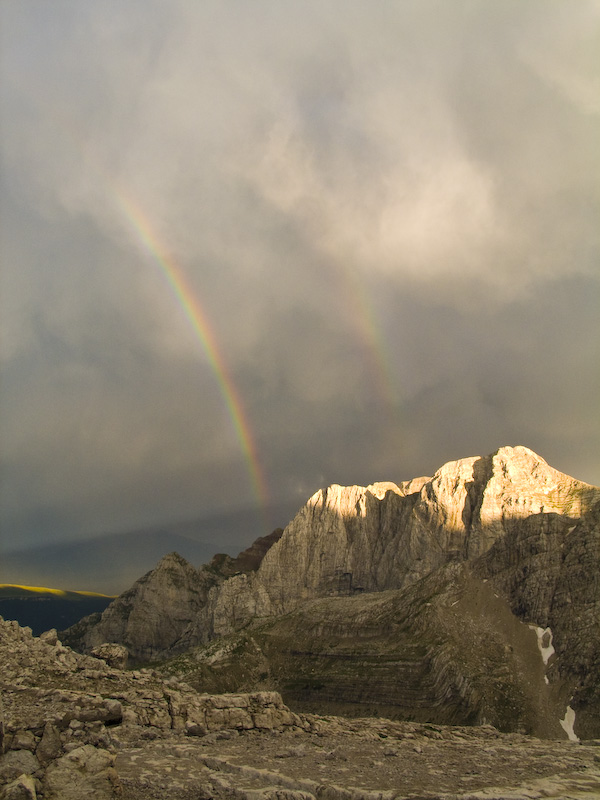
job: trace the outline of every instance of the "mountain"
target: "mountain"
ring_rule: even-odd
[[[560,715],[566,730],[574,712],[578,736],[600,737],[600,490],[557,471],[528,448],[505,446],[489,456],[467,458],[445,464],[431,477],[360,487],[331,486],[314,494],[258,563],[223,568],[216,562],[196,570],[176,555],[169,556],[106,609],[101,618],[85,621],[66,634],[69,642],[87,650],[105,641],[122,642],[134,658],[144,660],[176,656],[225,636],[229,644],[218,652],[238,651],[242,663],[260,665],[253,677],[282,689],[285,701],[311,702],[311,686],[327,686],[327,702],[341,712],[370,706],[430,721],[494,721],[506,730],[545,729],[553,735]],[[235,660],[213,655],[212,680],[245,681]],[[351,643],[370,639],[376,644],[374,661]],[[401,630],[408,656],[402,662],[392,632]],[[403,669],[413,693],[402,692],[394,675]],[[389,602],[373,621],[374,605],[390,591]],[[479,597],[478,605],[463,608],[463,598]],[[201,665],[206,651],[196,650],[191,658]],[[544,717],[543,706],[553,709],[553,725]],[[308,669],[310,676],[305,693],[300,690]],[[492,670],[486,648],[496,653]],[[289,622],[293,635],[280,639]],[[240,642],[240,630],[251,638]],[[289,653],[282,663],[277,653]]]
[[[186,648],[180,643],[192,619],[199,615],[206,606],[211,589],[245,569],[251,571],[256,570],[268,549],[281,537],[283,530],[279,528],[267,537],[262,537],[234,559],[226,554],[218,554],[207,564],[197,570],[175,551],[163,557],[156,568],[150,571],[125,592],[112,604],[109,612],[99,620],[98,615],[82,620],[65,633],[65,642],[77,644],[83,639],[87,642],[101,638],[103,642],[115,642],[124,644],[135,659],[148,661]]]
[[[89,592],[74,592],[42,587],[35,587],[0,584],[0,616],[7,620],[16,620],[23,626],[30,627],[35,636],[52,628],[64,628],[74,624],[83,617],[103,611],[115,597]]]

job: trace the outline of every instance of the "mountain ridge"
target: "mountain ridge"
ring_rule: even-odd
[[[555,685],[562,704],[576,707],[579,731],[587,736],[600,736],[600,699],[597,688],[600,671],[600,586],[593,580],[600,562],[600,489],[558,472],[527,447],[502,447],[494,453],[447,462],[432,476],[395,483],[382,481],[366,487],[333,485],[314,494],[251,568],[233,571],[213,562],[197,570],[182,560],[166,559],[108,607],[99,620],[86,621],[65,635],[70,643],[86,651],[108,640],[124,644],[135,659],[163,659],[187,652],[264,620],[301,612],[306,604],[319,598],[348,598],[391,590],[424,592],[428,578],[453,563],[468,565],[473,581],[490,582],[518,620],[535,627],[556,627],[556,654],[545,676]],[[476,666],[460,665],[460,653],[455,649],[451,666],[444,667],[460,681],[474,685]],[[487,699],[478,695],[479,710],[471,707],[469,714],[480,715]],[[480,635],[473,631],[472,648],[482,648]],[[168,618],[168,635],[162,636]]]

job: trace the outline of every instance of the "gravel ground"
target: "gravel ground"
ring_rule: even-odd
[[[167,797],[171,800],[236,797],[254,799],[387,800],[405,798],[412,800],[457,799],[515,800],[600,798],[600,747],[593,743],[582,744],[541,740],[519,735],[502,735],[492,728],[450,728],[373,720],[348,720],[333,718],[313,718],[314,733],[296,729],[269,733],[223,731],[200,738],[168,736],[148,743],[124,736],[120,739],[116,767],[124,787],[124,800]]]

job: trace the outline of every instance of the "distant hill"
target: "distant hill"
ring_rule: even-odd
[[[176,550],[192,563],[199,565],[208,561],[216,552],[215,545],[161,530],[106,535],[81,541],[60,543],[2,554],[0,565],[0,581],[18,581],[25,585],[50,585],[66,586],[73,590],[85,590],[116,594],[124,590],[139,575],[151,569],[160,558],[167,553]]]
[[[34,587],[9,584],[0,584],[0,615],[6,620],[17,620],[21,626],[29,626],[35,636],[51,628],[62,629],[66,626],[74,624],[83,617],[96,612],[102,612],[114,598],[109,596],[91,592],[75,592],[43,587]]]
[[[254,509],[246,509],[194,520],[180,522],[127,532],[106,534],[83,540],[61,542],[0,553],[0,582],[28,585],[58,586],[117,595],[127,588],[141,575],[151,570],[165,554],[175,551],[196,566],[209,562],[217,552],[235,556],[259,537],[270,533]],[[270,510],[270,516],[281,521],[281,526],[286,525],[296,508],[282,506]]]

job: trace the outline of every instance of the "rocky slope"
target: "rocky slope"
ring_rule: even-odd
[[[487,553],[473,564],[476,575],[493,583],[497,592],[506,598],[514,615],[537,626],[540,632],[547,631],[548,653],[547,677],[552,685],[559,687],[565,704],[569,703],[577,715],[576,732],[583,737],[599,737],[600,732],[600,507],[597,502],[595,507],[580,519],[557,514],[536,514],[508,528],[505,536],[497,540]]]
[[[287,615],[254,621],[243,630],[215,640],[211,645],[193,650],[165,664],[160,671],[185,677],[191,684],[210,692],[257,688],[279,690],[290,707],[316,713],[348,713],[451,724],[492,724],[502,730],[514,730],[554,738],[565,736],[558,719],[564,715],[566,704],[545,680],[545,670],[535,631],[512,614],[506,601],[497,595],[491,583],[476,579],[466,565],[450,564],[403,590],[391,590],[351,597],[332,597],[313,600]]]
[[[562,474],[525,447],[505,447],[490,456],[468,458],[446,464],[433,476],[400,483],[377,483],[365,488],[332,486],[315,494],[259,561],[249,569],[215,562],[198,570],[172,555],[107,609],[100,620],[89,620],[69,634],[69,641],[86,650],[105,641],[122,642],[135,658],[166,657],[232,634],[260,619],[273,619],[294,613],[300,631],[313,624],[306,604],[321,598],[354,599],[351,609],[365,607],[364,618],[368,618],[369,594],[396,590],[395,603],[401,616],[412,586],[422,600],[428,578],[453,563],[469,565],[471,591],[478,593],[486,580],[518,620],[541,630],[551,628],[555,653],[547,665],[546,676],[565,709],[568,704],[576,712],[578,734],[600,737],[600,657],[599,516],[600,490]],[[444,664],[428,654],[420,664],[434,671],[428,681],[445,685],[443,673],[467,688],[464,696],[481,698],[481,685],[474,678],[477,658],[470,667],[455,648]],[[431,719],[446,720],[443,702],[431,703],[424,685],[422,696],[415,695],[414,707],[430,705]],[[494,631],[494,620],[489,614],[469,646],[486,648],[484,628]],[[462,713],[480,719],[485,702],[468,703]],[[518,729],[523,723],[518,713],[503,723],[507,729]],[[498,694],[494,714],[501,718],[502,693]],[[323,604],[321,614],[338,614],[334,607]],[[332,702],[344,702],[340,684],[339,690]],[[352,624],[360,631],[362,611]],[[379,697],[373,704],[395,705]],[[502,646],[515,647],[509,636]],[[348,708],[355,701],[346,693]]]
[[[558,741],[544,741],[521,735],[502,735],[490,725],[478,727],[445,727],[372,718],[349,721],[339,717],[293,714],[275,693],[202,695],[177,680],[164,680],[152,670],[121,671],[96,658],[80,655],[63,646],[53,630],[36,639],[28,629],[0,620],[0,800],[193,800],[236,798],[245,800],[468,800],[488,798],[534,799],[598,798],[600,790],[600,758],[598,747]]]
[[[48,631],[39,638],[33,637],[30,629],[0,619],[0,800],[79,800],[83,797],[96,800],[123,796],[121,782],[114,767],[116,753],[127,745],[164,737],[174,731],[185,737],[204,737],[224,729],[271,730],[304,723],[284,706],[280,696],[274,693],[219,696],[199,694],[187,685],[176,680],[166,681],[151,670],[126,672],[110,666],[103,660],[75,653],[59,641],[55,630]]]
[[[164,657],[190,647],[189,633],[190,623],[206,605],[210,591],[235,575],[256,570],[270,546],[280,539],[283,531],[278,529],[268,536],[262,537],[235,559],[225,554],[218,554],[207,564],[197,570],[176,552],[163,557],[155,568],[140,579],[128,590],[120,595],[102,615],[98,614],[87,617],[64,633],[65,642],[81,646],[88,651],[105,642],[115,642],[123,644],[134,658],[142,662]]]

